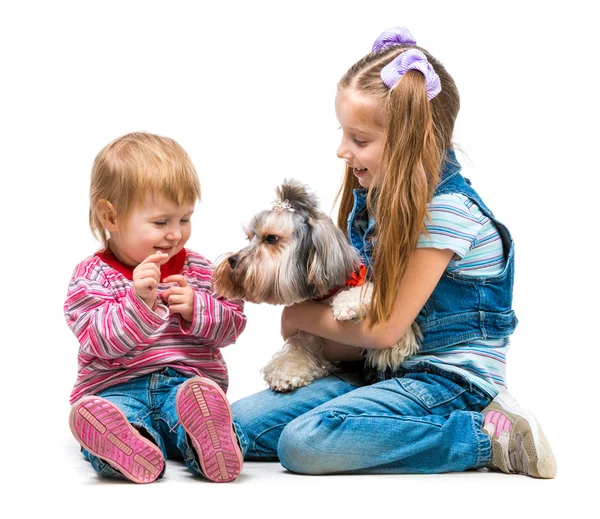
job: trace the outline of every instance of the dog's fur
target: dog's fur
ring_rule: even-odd
[[[308,300],[321,299],[335,289],[344,286],[348,276],[360,266],[360,256],[329,217],[320,211],[316,197],[304,185],[292,180],[286,180],[276,191],[278,200],[273,209],[259,212],[252,220],[246,231],[250,244],[237,253],[226,255],[215,268],[213,283],[215,291],[222,296],[257,303],[267,303],[285,306]],[[327,375],[336,369],[336,364],[325,359],[321,339],[305,332],[300,332],[287,340],[284,346],[262,370],[265,379],[271,389],[282,392],[290,391]],[[415,322],[412,327],[398,343],[389,349],[366,349],[365,361],[377,370],[396,369],[405,358],[417,352],[420,332]],[[371,282],[359,287],[343,289],[332,297],[322,301],[332,305],[334,318],[338,320],[351,320],[364,316],[369,305],[372,291]]]

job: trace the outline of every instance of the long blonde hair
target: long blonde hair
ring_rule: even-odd
[[[376,227],[374,237],[375,243],[373,254],[374,289],[367,317],[369,327],[389,321],[400,282],[406,270],[409,256],[415,250],[420,234],[425,231],[428,203],[438,182],[445,150],[452,148],[452,132],[461,101],[454,82],[443,66],[425,50],[413,45],[399,45],[369,54],[352,66],[339,82],[338,90],[350,88],[377,99],[381,103],[384,119],[385,144],[381,161],[381,175],[375,188],[370,187],[367,199],[369,213],[375,211]],[[430,101],[427,97],[424,77],[419,71],[409,70],[391,90],[381,80],[381,69],[401,53],[416,48],[423,52],[440,78],[442,91]],[[339,201],[338,226],[346,231],[348,218],[353,206],[353,190],[361,187],[351,168],[347,166],[338,197]]]
[[[199,179],[191,159],[182,147],[173,139],[145,132],[134,132],[122,136],[107,144],[96,156],[91,172],[89,222],[92,233],[107,247],[109,238],[97,211],[99,201],[106,200],[112,204],[120,221],[126,221],[133,207],[144,199],[147,194],[159,193],[176,204],[195,204],[201,196]]]

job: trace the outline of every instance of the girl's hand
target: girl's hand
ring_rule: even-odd
[[[161,293],[163,298],[168,304],[170,313],[178,313],[187,321],[192,322],[193,318],[194,302],[194,295],[193,290],[189,285],[185,278],[181,275],[172,275],[164,279],[163,282],[169,283],[174,282],[178,284],[178,286],[171,287]]]
[[[136,293],[150,309],[154,308],[157,296],[157,288],[160,281],[160,266],[168,259],[168,254],[160,252],[150,255],[139,264],[133,271],[133,275],[134,289]]]
[[[284,340],[287,340],[291,337],[297,334],[300,330],[291,323],[291,321],[299,305],[294,305],[289,307],[285,307],[282,313],[281,322],[281,334]]]

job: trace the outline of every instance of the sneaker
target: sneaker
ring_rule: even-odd
[[[537,478],[554,478],[556,471],[556,461],[549,444],[539,424],[533,415],[521,408],[513,397],[505,392],[501,392],[482,412],[484,419],[483,429],[488,435],[492,443],[492,456],[488,468],[508,473],[514,473],[523,474]]]
[[[177,392],[176,407],[181,424],[191,439],[192,445],[197,454],[203,474],[213,482],[228,482],[237,478],[241,471],[243,462],[243,458],[232,423],[232,413],[227,398],[219,385],[208,378],[194,377],[182,384]]]
[[[69,422],[73,435],[85,450],[107,462],[129,480],[138,483],[150,483],[159,477],[164,470],[165,462],[161,450],[153,443],[141,435],[128,421],[122,412],[110,402],[97,396],[84,396],[71,407]]]

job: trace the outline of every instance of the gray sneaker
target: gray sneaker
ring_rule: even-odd
[[[549,479],[554,477],[556,473],[556,461],[549,444],[538,422],[532,414],[519,407],[517,402],[509,393],[501,392],[494,399],[482,412],[484,419],[483,431],[489,435],[492,445],[492,455],[488,468],[508,473],[524,474],[532,477]]]

